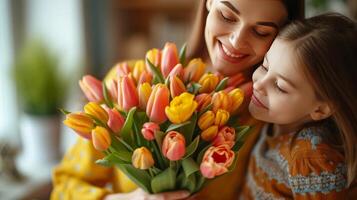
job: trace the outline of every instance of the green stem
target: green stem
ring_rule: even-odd
[[[128,144],[121,138],[117,138],[122,144],[132,152],[133,152],[133,151],[132,147]]]
[[[165,166],[162,159],[162,155],[159,153],[161,152],[158,147],[155,141],[152,141],[150,142],[154,149],[154,152],[158,160],[160,169],[164,169],[164,165]]]

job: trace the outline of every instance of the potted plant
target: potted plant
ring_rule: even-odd
[[[14,77],[18,99],[22,111],[19,125],[22,144],[22,152],[19,161],[19,168],[24,168],[20,165],[36,167],[41,166],[45,167],[51,166],[57,162],[59,157],[59,143],[60,139],[59,134],[60,121],[58,109],[63,106],[65,95],[65,86],[63,78],[58,71],[58,59],[54,56],[41,40],[30,40],[24,44],[15,61],[14,71]]]

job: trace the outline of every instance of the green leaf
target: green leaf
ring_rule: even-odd
[[[186,177],[184,173],[180,173],[178,177],[176,178],[178,179],[177,181],[179,184],[179,188],[180,190],[183,189],[190,191],[190,193],[193,193],[195,191],[196,185],[196,176],[197,175],[193,174],[188,177]]]
[[[109,154],[111,155],[108,155],[101,159],[96,161],[96,164],[99,164],[107,167],[118,164],[127,164],[127,162],[124,162],[126,161],[120,159],[120,158],[113,154]]]
[[[66,110],[62,108],[57,109],[65,115],[72,113],[71,112]]]
[[[189,84],[189,85],[187,89],[188,92],[195,95],[197,94],[199,90],[202,86],[198,83],[193,83]]]
[[[152,192],[154,193],[158,193],[166,191],[174,190],[176,185],[176,177],[175,170],[171,168],[168,168],[156,176],[151,180],[151,184]]]
[[[172,124],[167,128],[166,132],[168,132],[174,130],[175,130],[186,125],[190,124],[190,121],[186,121],[186,122],[179,124]]]
[[[138,169],[133,167],[131,164],[120,164],[116,166],[126,175],[137,185],[148,193],[152,193],[151,186],[151,177],[149,173],[147,171]]]
[[[108,90],[105,84],[105,81],[102,82],[102,87],[104,99],[105,102],[109,108],[113,108],[114,107],[113,103],[109,97]]]
[[[229,78],[230,77],[226,77],[222,79],[219,83],[215,89],[215,92],[217,92],[221,90],[225,89],[227,82]]]
[[[114,151],[125,151],[129,152],[130,151],[130,147],[129,150],[124,144],[120,142],[118,138],[112,134],[109,135],[111,135],[111,139],[112,143],[111,142],[112,151],[114,148]]]
[[[192,174],[198,171],[199,171],[199,165],[190,157],[187,158],[182,160],[182,167],[186,177],[188,177]]]
[[[132,157],[132,153],[127,151],[119,151],[113,150],[112,155],[113,155],[118,158],[129,163],[131,163]],[[111,148],[110,150],[112,150]]]
[[[191,143],[188,147],[187,145],[186,152],[186,153],[184,157],[183,158],[183,159],[187,158],[193,154],[196,150],[198,146],[200,138],[199,134]]]
[[[165,83],[165,81],[161,72],[158,67],[157,67],[147,58],[146,60],[149,65],[149,67],[154,76],[154,78],[155,78],[161,83]]]
[[[251,127],[249,126],[242,126],[237,128],[236,129],[236,134],[237,132],[236,142],[234,146],[232,148],[233,151],[238,151],[244,143],[245,140],[248,135],[249,135]]]
[[[195,192],[199,191],[202,187],[206,181],[205,177],[203,177],[201,173],[196,173],[196,185]]]
[[[181,65],[182,63],[183,68],[186,64],[185,61],[186,63],[186,55],[187,45],[188,44],[184,43],[180,50],[179,57]]]
[[[162,142],[166,134],[164,132],[160,131],[156,131],[154,135],[155,135],[155,139],[160,149],[162,148]]]
[[[190,123],[191,124],[186,125],[181,127],[179,132],[183,134],[184,135],[187,142],[192,141],[193,134],[196,126],[197,120],[197,112],[194,112],[190,120],[189,119]]]
[[[120,132],[120,136],[122,137],[124,141],[130,145],[133,145],[134,142],[131,133],[132,135],[132,127],[134,118],[134,114],[136,110],[136,107],[132,107],[134,108],[131,108],[127,116],[126,120],[122,129]]]
[[[197,163],[201,163],[204,155],[208,148],[212,146],[210,145],[208,145],[202,149],[199,153],[196,160],[197,160]]]

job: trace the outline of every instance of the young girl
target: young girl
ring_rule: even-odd
[[[324,14],[299,22],[294,22],[282,30],[266,55],[263,64],[253,73],[253,95],[248,109],[254,118],[270,123],[262,129],[262,133],[252,153],[244,188],[240,198],[244,199],[344,199],[347,195],[347,189],[352,186],[356,176],[357,152],[357,87],[356,83],[357,71],[355,59],[357,55],[357,26],[355,22],[339,14]]]

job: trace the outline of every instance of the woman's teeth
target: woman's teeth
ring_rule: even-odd
[[[241,58],[245,56],[244,54],[235,54],[231,53],[222,43],[222,48],[225,53],[226,54],[231,57],[234,58]]]

